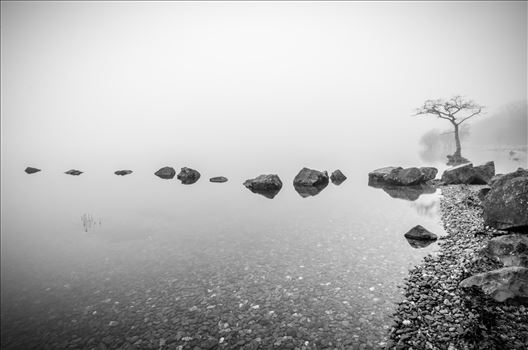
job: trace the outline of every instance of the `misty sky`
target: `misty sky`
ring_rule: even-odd
[[[489,113],[507,103],[527,98],[527,2],[520,2],[308,2],[149,2],[1,2],[1,71],[2,165],[44,165],[71,168],[98,164],[152,166],[161,162],[188,161],[191,157],[220,160],[234,154],[249,158],[253,155],[301,152],[322,154],[342,151],[351,159],[357,151],[372,147],[390,152],[416,145],[421,134],[431,128],[449,128],[443,120],[411,118],[412,113],[425,99],[465,95],[488,107]]]

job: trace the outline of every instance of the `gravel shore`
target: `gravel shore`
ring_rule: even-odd
[[[442,187],[441,210],[442,219],[447,235],[441,238],[439,254],[427,256],[422,263],[411,270],[404,284],[404,299],[400,302],[394,315],[394,323],[391,328],[386,349],[446,349],[450,350],[471,349],[528,349],[528,307],[512,303],[503,304],[496,302],[475,290],[464,290],[458,287],[459,282],[472,275],[501,267],[498,263],[486,258],[479,253],[494,236],[507,233],[484,226],[478,191],[482,186],[453,185]]]

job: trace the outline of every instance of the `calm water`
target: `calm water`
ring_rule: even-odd
[[[168,165],[176,168],[193,165],[165,163],[153,168],[136,167],[133,174],[122,177],[113,175],[113,169],[82,169],[87,172],[77,177],[62,174],[66,169],[48,169],[33,175],[23,174],[24,167],[3,169],[2,238],[2,348],[76,348],[117,347],[136,343],[136,348],[208,348],[207,341],[219,348],[341,347],[362,343],[377,347],[383,342],[395,301],[401,298],[400,285],[409,268],[437,249],[436,242],[423,249],[412,248],[402,235],[417,223],[440,235],[444,234],[439,218],[439,193],[425,194],[415,201],[391,198],[384,190],[367,187],[367,172],[377,167],[394,164],[383,160],[329,167],[330,161],[318,160],[315,165],[304,165],[330,172],[338,167],[349,177],[341,186],[331,184],[315,197],[302,198],[292,187],[293,178],[302,166],[282,162],[268,173],[278,173],[285,186],[273,200],[254,194],[241,185],[244,180],[261,174],[249,165],[226,169],[197,168],[203,175],[194,185],[181,185],[178,180],[162,180],[152,174],[160,167]],[[226,175],[230,181],[223,184],[209,183],[208,177]],[[511,170],[516,164],[505,164],[502,171]]]

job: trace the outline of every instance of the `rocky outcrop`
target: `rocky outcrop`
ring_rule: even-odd
[[[27,167],[25,170],[26,173],[29,174],[33,174],[41,171],[41,169],[31,167]]]
[[[228,179],[227,178],[222,176],[217,176],[219,177],[214,177],[210,178],[210,180],[208,181],[215,183],[223,183],[228,181]]]
[[[483,292],[499,302],[503,302],[509,299],[519,299],[524,301],[528,299],[528,268],[523,267],[513,266],[482,273],[467,278],[460,282],[459,286],[463,288],[468,288],[474,286],[480,288]]]
[[[261,175],[253,179],[249,179],[244,182],[243,185],[254,193],[257,193],[271,199],[275,197],[282,188],[282,182],[278,176],[279,175],[272,174],[268,175]]]
[[[413,186],[423,184],[434,179],[437,173],[437,169],[432,167],[425,167],[419,168],[413,167],[409,168],[395,167],[386,167],[384,168],[376,169],[368,174],[369,178],[369,185],[372,186],[381,185],[404,186]]]
[[[199,180],[200,176],[201,176],[199,172],[193,169],[185,167],[183,167],[180,172],[177,176],[177,179],[181,181],[182,184],[193,184]]]
[[[409,239],[425,241],[433,241],[438,239],[437,235],[429,231],[420,225],[417,225],[410,230],[406,233],[404,234],[405,238]]]
[[[485,197],[482,203],[485,224],[500,229],[515,229],[528,227],[528,171],[519,168],[516,172],[504,175],[499,179],[493,182],[491,189]]]
[[[487,256],[500,262],[505,266],[517,266],[528,267],[528,235],[522,234],[510,234],[493,238],[488,242],[487,247],[483,249],[483,253]]]
[[[474,167],[472,163],[467,163],[450,168],[444,171],[441,178],[442,182],[447,185],[452,184],[488,184],[491,180],[495,174],[494,162],[489,162],[480,166]]]
[[[174,168],[170,167],[165,167],[161,168],[153,174],[163,179],[173,179],[176,174],[176,172]]]
[[[338,169],[331,173],[330,179],[334,185],[339,185],[344,182],[347,178],[341,171],[341,170]]]
[[[130,170],[119,170],[114,172],[115,175],[123,176],[131,174],[134,171]]]
[[[293,184],[299,186],[318,186],[328,184],[329,180],[328,174],[326,171],[322,172],[320,171],[314,170],[304,167],[294,178]]]
[[[77,176],[83,173],[83,172],[78,170],[72,169],[67,171],[66,170],[65,174],[76,176]]]

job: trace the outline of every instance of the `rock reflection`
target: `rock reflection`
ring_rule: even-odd
[[[420,240],[408,238],[406,238],[406,239],[410,246],[416,249],[424,248],[435,242],[434,240]]]
[[[426,184],[413,186],[404,186],[382,185],[374,183],[369,183],[369,187],[379,188],[383,189],[389,196],[393,198],[402,199],[410,201],[415,201],[423,194],[432,194],[436,192],[436,187],[431,185]]]
[[[263,196],[267,198],[272,199],[280,192],[280,189],[270,190],[263,190],[247,188],[252,192]]]
[[[317,186],[308,186],[294,185],[294,187],[296,191],[300,196],[304,198],[318,195],[323,189],[327,187],[328,183],[324,183]]]
[[[425,203],[421,202],[415,202],[411,203],[411,205],[417,212],[420,216],[429,217],[433,218],[438,216],[439,211],[440,207],[439,208],[440,203],[438,199],[433,200],[435,201]]]

